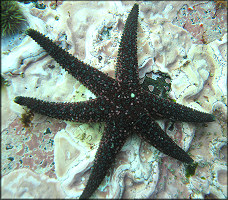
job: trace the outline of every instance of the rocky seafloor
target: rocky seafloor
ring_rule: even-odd
[[[184,164],[163,154],[134,135],[129,138],[119,154],[113,167],[92,197],[97,198],[208,198],[227,198],[227,6],[219,5],[217,1],[170,1],[147,2],[139,1],[138,52],[139,75],[142,80],[147,76],[157,81],[159,73],[166,74],[170,77],[171,89],[168,95],[178,103],[206,112],[214,114],[216,118],[215,122],[199,124],[177,122],[173,124],[166,120],[159,121],[160,126],[185,150],[189,152],[198,165],[194,176],[187,177]],[[1,87],[1,120],[1,168],[2,182],[1,193],[3,198],[78,198],[84,189],[103,130],[104,124],[82,124],[54,119],[34,113],[14,103],[13,99],[17,96],[28,96],[50,101],[63,102],[83,101],[96,97],[92,93],[66,72],[38,45],[29,37],[22,33],[9,37],[2,37],[1,68],[1,76],[5,79]],[[37,8],[34,3],[20,4],[27,21],[28,27],[38,30],[52,39],[77,58],[108,74],[114,78],[114,68],[121,36],[126,19],[135,1],[80,2],[72,1],[37,1],[46,8]]]

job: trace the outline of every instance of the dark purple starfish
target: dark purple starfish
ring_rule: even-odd
[[[67,71],[77,79],[96,95],[97,98],[85,102],[67,103],[59,103],[43,101],[33,98],[19,96],[15,98],[15,102],[21,105],[26,106],[35,112],[55,118],[72,121],[89,123],[90,122],[105,122],[106,126],[96,154],[94,162],[88,182],[80,198],[89,198],[99,186],[114,161],[117,154],[121,149],[129,135],[136,133],[144,140],[152,145],[162,152],[178,160],[189,164],[193,163],[193,159],[182,149],[163,131],[155,120],[165,118],[173,121],[196,122],[212,122],[216,118],[211,114],[203,113],[159,97],[145,90],[140,86],[138,74],[137,51],[137,35],[138,5],[135,3],[127,19],[119,48],[116,69],[116,80],[110,77],[98,70],[86,64],[74,57],[57,45],[47,37],[35,30],[31,29],[27,29],[27,34],[33,39],[42,47]]]

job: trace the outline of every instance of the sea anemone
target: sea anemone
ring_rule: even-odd
[[[23,22],[25,22],[26,21],[24,16],[18,3],[19,2],[13,1],[1,1],[1,32],[2,36],[15,34],[15,33],[21,29]]]

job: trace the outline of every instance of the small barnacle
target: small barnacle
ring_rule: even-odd
[[[8,160],[13,161],[15,159],[12,157],[8,157]]]
[[[98,60],[101,61],[102,60],[102,56],[100,56],[102,55],[98,56]]]
[[[13,149],[14,145],[13,147],[11,144],[6,144],[6,150]]]
[[[57,6],[57,0],[56,1],[56,2],[50,4],[50,8],[54,10],[56,10]]]
[[[196,98],[195,102],[200,105],[203,104],[197,99]]]
[[[95,148],[95,145],[91,143],[89,143],[91,151],[92,150]]]
[[[46,7],[46,5],[42,3],[38,4],[40,3],[36,2],[35,5],[36,8],[41,9],[45,9]]]
[[[9,86],[10,85],[8,80],[6,79],[1,75],[1,86]]]
[[[183,65],[183,67],[186,67],[190,62],[188,59]]]
[[[214,73],[210,72],[209,76],[210,74],[210,77],[212,77],[214,76]]]
[[[53,65],[48,65],[48,68],[53,69],[56,67]]]
[[[112,28],[112,26],[103,26],[101,30],[99,32],[98,38],[101,42],[104,38],[109,38],[110,36],[110,31]]]
[[[50,129],[51,128],[47,128],[45,132],[44,131],[44,135],[49,134],[51,134],[52,133]]]
[[[57,21],[59,20],[59,16],[56,15],[55,18],[56,22]]]

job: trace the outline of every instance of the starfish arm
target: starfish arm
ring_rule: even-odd
[[[102,99],[104,98],[98,97],[98,98],[87,101],[81,102],[67,103],[63,103],[49,102],[41,100],[34,98],[27,97],[17,96],[14,101],[20,105],[28,107],[28,108],[37,113],[51,117],[64,120],[70,121],[74,121],[83,123],[88,122],[104,122],[106,117],[107,117],[106,113],[108,113],[106,109],[105,108],[105,100]]]
[[[150,116],[145,114],[146,115],[142,115],[136,123],[134,128],[139,136],[145,141],[152,145],[156,148],[163,153],[176,159],[182,162],[188,163],[192,163],[193,159],[182,149],[161,129],[157,122],[153,121]]]
[[[171,101],[167,99],[161,98],[155,95],[148,92],[144,92],[143,96],[146,103],[145,102],[145,107],[149,112],[153,113],[155,112],[163,118],[172,120],[172,121],[193,122],[211,122],[215,120],[215,119],[214,115],[202,112],[196,110],[182,105]]]
[[[119,47],[118,54],[116,69],[116,76],[117,80],[124,84],[130,85],[130,86],[138,89],[139,85],[138,71],[137,50],[137,36],[138,14],[138,4],[134,4],[134,5],[128,17],[126,22],[121,40]]]
[[[121,149],[129,134],[125,128],[124,130],[124,122],[114,123],[116,122],[110,122],[106,124],[106,126],[105,131],[100,142],[98,149],[96,153],[94,162],[89,179],[83,192],[81,196],[80,195],[80,199],[88,199],[94,192],[99,186],[105,177],[112,164],[115,160],[117,154]]]
[[[87,64],[86,64],[74,57],[66,51],[59,46],[55,44],[52,40],[40,33],[40,32],[33,29],[29,29],[25,32],[33,39],[53,58],[67,71],[78,80],[92,92],[97,96],[101,96],[103,94],[110,94],[110,92],[114,92],[114,86],[116,81],[107,75],[103,73],[97,69],[92,67]]]

